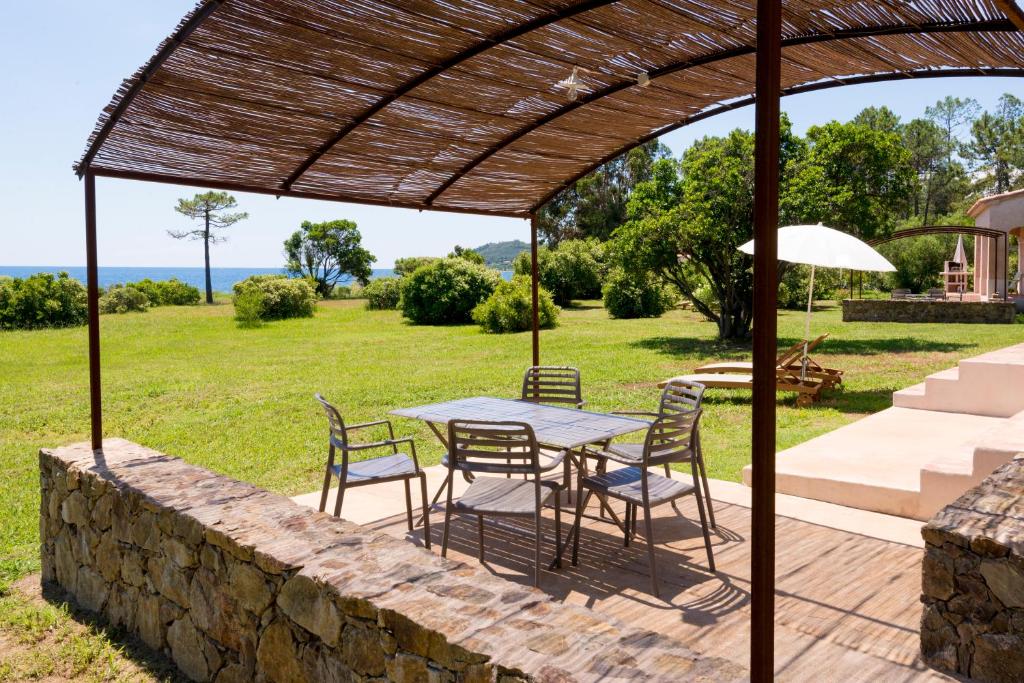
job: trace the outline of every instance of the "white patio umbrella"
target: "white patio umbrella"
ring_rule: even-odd
[[[802,378],[807,370],[807,346],[810,333],[815,271],[815,267],[843,268],[864,271],[891,272],[897,269],[872,247],[850,234],[819,225],[798,225],[783,227],[778,230],[778,259],[811,266],[807,310],[805,320],[805,331],[804,352],[802,358]],[[745,253],[753,255],[755,245],[753,239],[738,248]]]

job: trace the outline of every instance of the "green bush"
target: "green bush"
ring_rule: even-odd
[[[150,306],[150,301],[146,294],[132,286],[112,285],[99,299],[99,312],[105,314],[121,314],[131,312],[141,312],[147,310]]]
[[[235,319],[239,328],[256,328],[263,325],[264,295],[259,289],[251,288],[232,298],[235,311]]]
[[[472,322],[472,310],[494,291],[501,279],[498,272],[462,258],[446,258],[421,267],[401,280],[401,305],[403,316],[418,324],[443,324]]]
[[[199,289],[175,278],[162,281],[156,281],[146,278],[136,282],[126,283],[126,287],[133,287],[146,295],[151,306],[178,305],[194,305],[199,303],[201,298]]]
[[[603,290],[603,302],[610,315],[615,318],[641,318],[658,317],[675,305],[675,300],[661,283],[647,273],[629,273],[622,269],[616,269],[608,274]]]
[[[82,325],[87,321],[87,289],[78,281],[70,278],[65,271],[55,276],[48,273],[38,273],[25,278],[0,278],[0,329],[31,329],[49,327],[62,327]]]
[[[362,291],[367,301],[366,308],[370,310],[396,310],[399,306],[401,291],[401,280],[396,277],[385,277],[371,280]]]
[[[439,257],[419,256],[405,257],[396,259],[394,266],[394,272],[397,277],[404,277],[410,275],[422,266],[429,265],[439,260]]]
[[[494,333],[520,332],[532,329],[532,302],[531,279],[523,276],[515,276],[511,282],[501,282],[487,300],[476,307],[472,314],[473,320],[486,331]],[[539,323],[541,328],[547,329],[556,327],[559,310],[553,302],[550,293],[541,287],[539,294]]]
[[[605,268],[605,257],[601,243],[594,239],[582,240],[575,239],[562,241],[555,250],[543,247],[538,250],[538,267],[540,283],[553,294],[555,303],[562,305],[570,305],[573,299],[593,299],[601,296],[602,279]],[[513,262],[513,268],[516,275],[530,275],[531,271],[530,253],[522,251]]]
[[[317,296],[315,291],[306,279],[290,278],[284,275],[254,275],[234,285],[234,302],[237,310],[239,297],[249,292],[258,292],[261,296],[261,304],[260,319],[264,321],[298,317],[311,317],[314,313]],[[249,302],[243,302],[244,307]]]
[[[806,310],[810,272],[810,266],[795,264],[788,267],[779,286],[777,307],[786,309],[799,310]],[[830,300],[836,297],[837,293],[843,286],[839,269],[829,268],[816,268],[815,272],[814,295],[815,300]]]

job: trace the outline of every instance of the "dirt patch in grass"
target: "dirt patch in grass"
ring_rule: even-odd
[[[151,652],[139,641],[122,630],[108,627],[103,621],[79,609],[58,586],[41,587],[39,574],[22,578],[0,595],[0,683],[11,681],[104,681],[177,682],[186,680],[163,655]]]

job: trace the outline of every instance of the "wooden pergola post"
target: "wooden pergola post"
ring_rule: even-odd
[[[539,321],[539,279],[538,256],[538,222],[536,213],[530,214],[531,280],[532,324],[532,366],[540,366]]]
[[[775,474],[776,400],[775,375],[777,336],[777,231],[778,227],[781,63],[781,0],[757,0],[757,21],[755,141],[753,357],[752,438],[752,514],[750,675],[753,683],[771,682],[774,672]]]
[[[88,334],[91,435],[91,446],[94,451],[102,450],[102,418],[99,317],[98,303],[99,295],[98,274],[95,175],[87,168],[84,176],[85,210],[87,290]]]

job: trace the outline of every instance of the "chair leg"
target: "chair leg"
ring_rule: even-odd
[[[319,506],[319,512],[325,512],[328,497],[331,479],[331,471],[329,463],[325,470],[324,484],[323,487],[322,494]]]
[[[425,508],[424,515],[420,522],[423,523],[426,518],[427,513],[426,510],[432,507],[437,504],[440,499],[442,495],[446,490],[449,485],[450,478],[446,478],[436,492],[430,504],[429,508]]]
[[[630,533],[631,539],[635,539],[637,532],[637,506],[634,504],[632,507],[632,514],[630,524]]]
[[[558,548],[561,541],[561,502],[559,492],[556,491],[555,500],[555,538],[556,550],[555,567],[561,570],[561,553],[558,552]]]
[[[707,474],[705,465],[702,454],[698,454],[697,462],[702,483],[704,495],[704,500],[706,501],[710,527],[717,530],[717,525],[715,519]]]
[[[452,474],[450,471],[445,484],[448,488],[448,494],[445,509],[445,517],[442,541],[442,549],[441,553],[442,557],[446,557],[448,545],[451,519],[452,506],[451,483]]]
[[[630,540],[630,525],[632,516],[631,513],[633,506],[631,503],[627,503],[624,518],[624,536],[623,547],[628,549]]]
[[[477,515],[478,537],[478,542],[479,548],[478,553],[479,561],[481,564],[485,562],[484,543],[484,532],[483,515]]]
[[[583,513],[587,502],[590,496],[590,491],[585,491],[578,485],[577,489],[576,512],[574,522],[569,534],[573,539],[573,548],[571,562],[572,566],[578,566],[578,554],[581,529],[581,522]]]
[[[702,528],[708,560],[709,568],[712,573],[716,571],[715,566],[709,530],[704,508],[702,497],[695,489],[694,493],[697,500],[698,511]]]
[[[644,506],[644,514],[646,541],[648,552],[650,568],[650,573],[652,593],[656,598],[659,597],[657,570],[655,556],[653,529],[653,523],[650,506]]]
[[[541,506],[538,499],[535,514],[535,555],[534,578],[533,583],[534,587],[539,587],[540,579],[541,563],[542,527],[542,521]]]
[[[412,532],[414,527],[411,494],[410,479],[405,479],[403,482],[404,486],[406,503],[407,519],[408,530]]]
[[[421,496],[421,500],[423,508],[423,516],[422,516],[424,544],[426,549],[431,549],[431,538],[429,516],[429,507],[427,501],[427,486],[426,475],[421,471],[418,476],[420,482]]]
[[[343,502],[344,494],[347,483],[347,467],[343,466],[339,478],[338,492],[337,494],[334,512],[334,517],[340,517]]]

